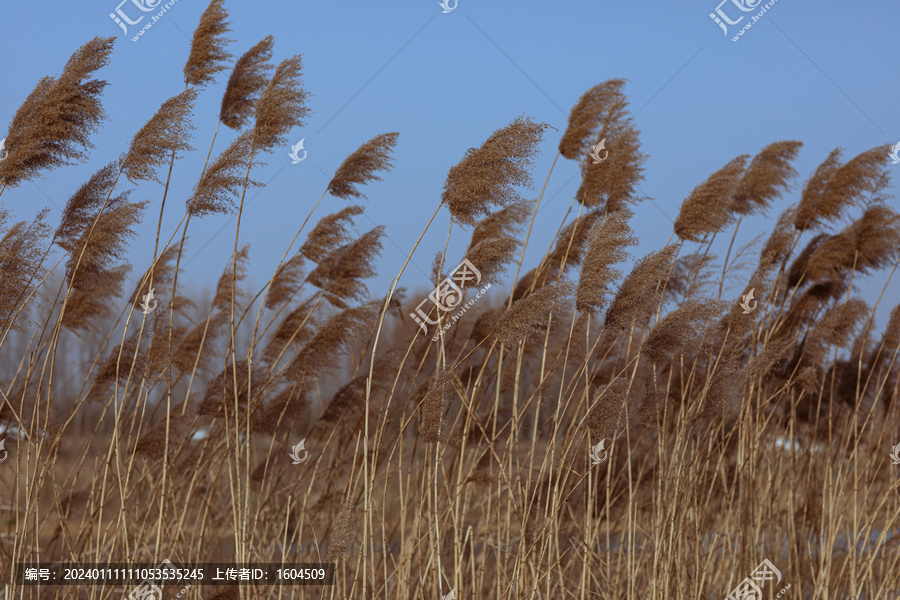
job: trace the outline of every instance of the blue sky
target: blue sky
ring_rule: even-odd
[[[255,178],[269,184],[246,205],[240,240],[251,244],[251,279],[256,287],[267,280],[306,214],[346,155],[377,134],[400,131],[393,172],[366,187],[365,214],[356,220],[359,233],[384,223],[387,232],[378,277],[368,283],[373,294],[382,295],[438,203],[447,170],[498,128],[523,114],[551,125],[533,172],[536,188],[523,195],[536,197],[549,169],[570,108],[589,87],[612,78],[624,78],[647,161],[642,193],[654,199],[637,206],[633,225],[642,243],[633,253],[638,256],[664,245],[683,199],[711,173],[739,154],[754,154],[771,141],[794,139],[804,143],[795,165],[800,174],[789,200],[795,200],[805,179],[835,146],[846,148],[845,160],[875,146],[900,141],[900,92],[895,25],[900,22],[900,3],[879,1],[863,8],[836,2],[804,3],[780,0],[735,44],[709,17],[718,1],[618,3],[573,1],[564,3],[459,1],[455,10],[443,15],[437,0],[413,2],[226,2],[233,26],[231,54],[239,55],[269,33],[275,36],[275,60],[302,53],[305,86],[313,95],[306,125],[290,134],[293,143],[305,137],[306,161],[292,166],[287,148],[268,156]],[[59,73],[72,51],[94,36],[119,36],[111,64],[99,74],[110,83],[103,96],[108,119],[93,139],[96,147],[88,163],[50,171],[44,178],[5,192],[1,199],[17,220],[31,219],[39,209],[49,206],[54,227],[67,198],[98,168],[122,154],[134,134],[167,98],[184,90],[182,71],[193,31],[207,2],[180,0],[135,43],[109,17],[119,0],[99,0],[78,4],[53,0],[38,4],[5,2],[0,8],[0,130],[5,132],[12,115],[42,75]],[[193,154],[176,163],[162,231],[167,238],[182,217],[184,202],[201,170],[215,126],[227,72],[198,98]],[[191,286],[211,287],[232,253],[235,220],[217,214],[192,222],[185,269]],[[560,159],[551,177],[526,258],[528,268],[545,252],[579,184],[577,163]],[[131,199],[152,201],[128,257],[135,277],[148,266],[163,188],[156,183],[140,184]],[[426,289],[431,260],[446,239],[450,213],[441,210],[400,283],[412,289]],[[743,221],[738,245],[771,228],[786,199],[764,217]],[[869,302],[878,297],[887,272],[857,282]],[[456,264],[471,233],[455,227],[448,261]],[[311,221],[346,206],[347,201],[327,196]],[[890,284],[879,322],[900,297],[900,279]],[[234,134],[223,127],[215,147],[223,149]],[[729,1],[722,9],[733,18],[740,14]],[[739,295],[744,282],[736,281],[728,290]],[[723,257],[727,236],[715,250]],[[138,15],[130,2],[122,9]]]

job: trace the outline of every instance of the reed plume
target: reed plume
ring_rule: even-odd
[[[362,145],[342,162],[328,186],[327,191],[339,198],[348,199],[352,197],[365,198],[364,194],[357,189],[356,185],[364,185],[372,181],[382,181],[381,177],[377,173],[381,171],[389,171],[393,166],[393,158],[392,153],[400,133],[392,132],[378,135]]]
[[[120,295],[127,275],[130,270],[130,265],[120,265],[109,269],[101,268],[92,268],[90,276],[79,276],[77,285],[71,286],[69,294],[69,300],[62,318],[62,326],[74,332],[86,332],[95,326],[96,322],[106,319],[113,315],[114,309],[113,299]],[[80,272],[79,275],[88,275]]]
[[[621,271],[612,266],[627,259],[626,247],[637,245],[638,241],[628,223],[633,213],[626,209],[606,214],[602,221],[594,224],[588,235],[588,245],[575,296],[577,310],[593,314],[602,309],[606,303],[606,297],[610,294],[612,283],[622,275]]]
[[[214,312],[204,321],[189,329],[178,341],[172,354],[171,361],[173,368],[180,373],[190,375],[195,369],[199,372],[205,372],[211,367],[214,353],[211,349],[214,345],[215,341],[222,332],[228,316],[223,312]]]
[[[140,329],[134,329],[126,338],[123,343],[114,347],[101,364],[94,379],[90,401],[102,401],[102,392],[106,391],[109,384],[117,379],[123,381],[133,372],[134,376],[141,378],[146,364],[146,354],[145,347],[138,348],[138,337],[140,333]],[[118,359],[121,353],[121,361]],[[81,304],[76,302],[76,306]],[[73,293],[77,294],[78,290]]]
[[[274,309],[288,301],[298,290],[304,279],[304,270],[303,272],[304,258],[302,254],[296,254],[279,268],[271,279],[268,295],[266,299],[266,308],[270,309]]]
[[[675,262],[672,273],[667,282],[665,292],[665,297],[673,301],[686,300],[691,296],[702,293],[712,284],[710,268],[716,257],[708,252],[695,252],[678,258]]]
[[[594,395],[588,415],[588,425],[592,438],[599,440],[606,439],[614,439],[618,432],[625,426],[625,406],[628,402],[629,392],[629,380],[625,377],[619,376],[600,388]]]
[[[705,235],[719,232],[731,223],[735,209],[733,202],[733,196],[742,177],[749,155],[740,155],[708,177],[706,181],[695,188],[682,204],[679,215],[675,222],[675,232],[681,239],[698,242]]]
[[[124,273],[111,269],[113,262],[122,258],[126,250],[128,239],[135,235],[134,229],[147,202],[131,203],[127,201],[128,191],[106,200],[111,193],[116,177],[117,170],[114,163],[101,168],[71,197],[64,208],[60,223],[54,235],[57,244],[69,253],[67,272],[70,287],[83,304],[84,311],[70,305],[76,300],[71,298],[66,310],[70,324],[81,319],[75,319],[75,313],[90,314],[107,314],[107,307],[96,304],[103,298],[119,293]],[[71,279],[80,256],[79,283],[76,287]],[[86,287],[91,287],[94,294],[103,294],[92,298],[85,297]],[[88,307],[99,307],[103,309],[98,313]],[[104,284],[95,280],[108,278]],[[106,206],[101,214],[104,202]]]
[[[252,132],[252,144],[254,152],[271,151],[277,146],[287,144],[286,134],[295,127],[301,127],[310,111],[304,104],[311,94],[303,88],[301,80],[302,68],[302,59],[300,55],[295,55],[282,61],[276,68],[270,81],[260,94],[255,107],[255,120]]]
[[[359,512],[355,507],[353,501],[347,500],[343,504],[335,520],[333,533],[329,540],[327,553],[325,558],[326,562],[333,562],[346,557],[355,546],[354,541],[359,525],[360,520]]]
[[[794,160],[802,145],[800,141],[781,141],[770,144],[764,148],[752,159],[734,192],[732,199],[734,213],[747,215],[765,212],[773,201],[790,189],[790,180],[796,176],[797,172],[790,163]]]
[[[501,283],[504,269],[514,260],[516,251],[521,243],[516,238],[509,236],[504,236],[484,239],[474,246],[469,248],[466,252],[465,258],[469,260],[481,274],[481,282],[488,283]]]
[[[239,419],[244,416],[244,412],[250,403],[248,388],[258,390],[262,382],[254,371],[251,384],[247,358],[233,364],[229,359],[225,368],[208,383],[203,399],[197,406],[197,414],[219,418]],[[236,403],[240,412],[237,416],[233,410]]]
[[[847,345],[851,337],[861,321],[866,317],[869,311],[868,305],[862,300],[858,298],[852,298],[828,310],[815,324],[811,329],[806,340],[803,350],[804,355],[798,373],[798,380],[807,393],[814,393],[819,385],[821,375],[823,371],[828,349],[832,347],[843,348]]]
[[[212,303],[212,308],[216,311],[229,312],[231,308],[231,301],[232,287],[236,287],[236,300],[246,293],[237,285],[246,279],[249,256],[249,245],[244,245],[232,258],[226,266],[222,274],[218,280]]]
[[[706,299],[695,299],[686,301],[663,317],[654,325],[641,348],[640,352],[655,365],[665,365],[677,351],[685,350],[698,345],[709,332],[715,320],[726,307],[726,303],[713,301]]]
[[[143,434],[136,444],[134,449],[135,453],[142,454],[153,460],[162,460],[165,455],[171,460],[176,449],[187,437],[194,417],[187,415],[171,415],[168,419],[164,419],[158,422]],[[168,446],[166,442],[168,437]]]
[[[297,418],[301,418],[309,409],[309,400],[303,386],[289,386],[280,392],[266,405],[255,410],[251,414],[251,431],[274,435],[280,431],[287,430]],[[262,472],[256,472],[251,476],[251,480],[262,481]],[[260,467],[265,468],[265,460]]]
[[[652,252],[638,261],[621,285],[606,314],[605,326],[625,330],[634,325],[646,322],[657,309],[663,292],[664,284],[671,273],[677,250],[676,245],[669,245],[658,251]]]
[[[795,258],[787,272],[787,277],[786,282],[789,289],[793,288],[805,278],[809,281],[807,274],[809,262],[813,254],[830,236],[823,233],[815,236],[811,239],[800,253]]]
[[[509,125],[496,131],[477,149],[469,150],[461,161],[450,169],[443,188],[442,203],[446,203],[455,220],[467,225],[474,225],[480,215],[489,215],[491,206],[505,206],[521,200],[513,186],[531,187],[530,169],[547,125],[534,123],[529,117],[518,117]]]
[[[273,334],[263,355],[268,359],[274,361],[291,346],[300,347],[306,344],[312,337],[318,324],[317,320],[312,316],[316,303],[314,297],[308,299],[290,312],[281,322]]]
[[[348,233],[348,228],[352,223],[352,217],[357,216],[363,213],[363,207],[356,205],[351,205],[341,210],[323,217],[309,233],[305,242],[299,250],[306,258],[317,263],[323,260],[339,246],[346,243],[351,239]]]
[[[879,146],[858,155],[843,165],[840,161],[842,152],[840,148],[833,149],[828,157],[820,164],[806,183],[797,207],[794,224],[795,228],[800,231],[817,228],[842,216],[847,209],[865,204],[868,196],[875,198],[888,185],[888,176],[884,158],[888,147]]]
[[[41,172],[87,159],[86,149],[93,148],[89,136],[96,131],[105,117],[100,98],[107,82],[90,77],[107,64],[116,38],[96,38],[86,43],[71,56],[59,78],[47,76],[41,79],[14,116],[5,139],[8,155],[0,164],[0,182],[7,187],[16,187],[23,181],[31,180]]]
[[[13,225],[0,240],[0,338],[5,330],[23,331],[30,323],[24,310],[17,316],[27,298],[36,288],[35,282],[40,280],[43,275],[42,263],[44,255],[44,243],[50,232],[50,227],[45,221],[50,209],[42,209],[30,224],[24,221]],[[0,213],[0,226],[3,220]]]
[[[780,214],[775,227],[760,252],[760,261],[756,271],[760,276],[786,261],[793,248],[795,233],[793,224],[796,216],[796,206],[789,206]]]
[[[881,348],[888,358],[892,354],[900,350],[900,304],[894,307],[890,313],[889,318],[882,337]]]
[[[489,238],[497,238],[507,236],[514,236],[521,232],[522,227],[532,213],[535,203],[531,201],[521,201],[512,204],[481,219],[474,228],[468,248],[473,248],[480,242]]]
[[[193,35],[190,53],[183,70],[186,85],[201,87],[214,82],[216,74],[227,69],[226,64],[233,56],[225,50],[226,45],[233,41],[223,37],[231,30],[227,11],[224,7],[224,0],[212,0],[201,16],[200,21]]]
[[[426,443],[434,443],[447,440],[448,434],[445,416],[452,402],[456,396],[455,384],[457,379],[452,369],[448,368],[433,376],[428,383],[428,388],[422,404],[420,431]]]
[[[299,382],[319,376],[323,373],[334,372],[337,359],[346,354],[357,338],[370,328],[376,317],[381,306],[376,300],[362,305],[348,308],[336,314],[327,321],[310,341],[309,340],[292,360],[285,373],[290,381]]]
[[[148,380],[152,380],[165,371],[169,365],[173,363],[175,355],[178,351],[180,342],[189,331],[187,327],[176,320],[170,321],[167,314],[162,310],[151,314],[151,333],[147,355],[147,367],[145,376]],[[192,302],[182,297],[172,299],[172,303],[176,308],[176,312],[180,312],[180,305]]]
[[[553,267],[556,271],[561,270],[565,273],[570,268],[581,264],[587,249],[590,231],[595,224],[599,222],[603,215],[600,211],[591,211],[575,219],[562,230],[557,237],[555,247],[547,257],[547,263]]]
[[[151,266],[139,280],[137,286],[129,299],[129,303],[136,308],[142,301],[143,296],[149,293],[152,283],[154,288],[157,286],[164,286],[173,282],[175,271],[175,267],[174,262],[178,252],[178,246],[170,246],[163,251],[158,258],[156,264]]]
[[[543,334],[548,322],[551,313],[562,309],[575,291],[575,285],[569,282],[562,282],[556,285],[545,286],[526,297],[516,301],[512,305],[499,320],[494,331],[497,341],[508,344],[514,344],[526,339],[530,336]]]
[[[183,92],[165,101],[156,113],[135,135],[128,149],[120,159],[120,168],[130,181],[151,180],[160,183],[157,172],[159,168],[168,164],[173,155],[178,158],[177,153],[195,150],[188,142],[194,126],[188,121],[198,93],[195,89],[188,89]]]
[[[75,274],[75,269],[81,256],[81,262],[79,268],[80,282],[96,277],[107,270],[114,261],[122,258],[127,248],[128,239],[135,236],[134,228],[140,220],[141,213],[146,206],[146,202],[137,203],[121,202],[112,206],[108,204],[106,210],[95,218],[93,229],[87,227],[80,236],[70,244],[67,239],[60,239],[59,244],[71,253],[66,266],[70,286],[75,284],[71,279]]]
[[[568,120],[568,126],[560,140],[559,151],[562,156],[571,160],[582,160],[591,150],[591,140],[603,125],[604,119],[612,106],[624,99],[623,89],[626,83],[625,79],[611,79],[595,86],[586,91],[572,108]]]
[[[377,397],[387,393],[400,366],[402,355],[393,349],[376,358],[372,371],[371,385],[369,382],[369,373],[365,372],[351,380],[339,389],[329,401],[320,419],[322,423],[334,426],[342,426],[349,430],[365,429],[359,425],[366,411],[366,389],[368,384],[370,391],[370,418],[375,418],[375,410],[372,405]]]
[[[715,426],[719,424],[726,413],[726,409],[732,409],[740,404],[743,394],[746,381],[750,371],[741,365],[740,352],[730,348],[722,352],[706,387],[701,409],[694,419],[694,424],[703,427]]]
[[[192,196],[186,202],[186,209],[191,217],[198,217],[211,214],[227,213],[236,206],[234,199],[240,196],[244,185],[260,187],[263,185],[246,177],[251,157],[251,132],[247,131],[235,138],[204,172],[194,189]]]
[[[603,208],[608,212],[622,209],[628,202],[635,203],[643,199],[635,195],[635,191],[644,177],[644,165],[648,157],[640,151],[639,131],[628,121],[621,123],[615,123],[603,129],[598,135],[597,141],[606,140],[605,144],[609,152],[608,159],[597,165],[590,156],[586,156],[581,162],[582,181],[575,195],[576,200],[584,206],[595,208]]]
[[[273,67],[270,62],[272,55],[273,37],[269,35],[252,47],[238,59],[228,81],[221,105],[219,118],[221,122],[231,129],[240,130],[253,115],[259,97],[269,80],[269,73]]]
[[[838,279],[853,270],[862,274],[892,264],[900,254],[900,216],[887,206],[880,204],[873,204],[866,209],[862,216],[838,234],[828,237],[813,249],[806,266],[806,272],[810,280],[817,282],[825,280]]]
[[[373,277],[376,273],[374,262],[382,248],[381,238],[384,234],[384,226],[377,226],[354,241],[338,248],[319,262],[318,266],[306,277],[309,283],[344,300],[364,298],[367,293],[366,287],[360,280]]]

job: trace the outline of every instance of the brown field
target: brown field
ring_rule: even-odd
[[[336,563],[334,586],[192,586],[181,599],[311,598],[460,599],[723,599],[766,558],[782,573],[781,582],[765,584],[763,597],[818,599],[890,599],[900,594],[900,469],[888,455],[900,441],[900,305],[876,325],[876,309],[897,299],[858,297],[853,278],[875,273],[886,289],[900,262],[900,217],[889,205],[886,147],[846,159],[835,149],[803,183],[792,165],[802,144],[784,140],[726,162],[684,200],[670,240],[625,269],[641,228],[631,219],[645,160],[621,79],[606,81],[584,92],[561,135],[524,116],[497,130],[450,168],[436,212],[450,211],[450,235],[472,236],[465,257],[437,254],[432,283],[438,287],[464,257],[479,273],[442,312],[426,300],[427,334],[410,316],[432,290],[410,292],[396,285],[372,294],[363,281],[374,276],[385,230],[349,235],[358,205],[311,221],[322,198],[360,199],[366,185],[389,175],[398,133],[379,134],[347,157],[317,202],[309,202],[279,266],[260,289],[249,288],[240,219],[259,159],[290,147],[287,137],[309,114],[300,55],[273,64],[270,36],[233,61],[226,48],[227,16],[220,0],[211,1],[195,33],[182,93],[165,102],[114,161],[73,192],[57,225],[45,218],[15,224],[0,204],[0,417],[8,458],[0,466],[0,576],[8,598],[121,598],[130,588],[12,584],[16,564],[25,562]],[[90,135],[103,120],[101,70],[112,58],[113,39],[94,38],[75,53],[59,76],[42,78],[12,119],[0,168],[0,194],[48,171],[88,157]],[[544,192],[532,200],[519,196],[533,182],[532,162],[551,132],[560,158],[581,162],[582,182],[568,212],[541,216],[560,225],[553,243],[533,269],[522,263]],[[235,212],[235,245],[210,299],[184,297],[183,247],[191,220]],[[194,102],[207,84],[230,73],[218,123],[240,133],[226,148],[214,142],[219,131],[195,127]],[[122,256],[141,220],[160,219],[137,288],[128,290]],[[210,154],[193,190],[169,190],[175,160],[189,151]],[[787,206],[756,245],[733,247],[743,218],[769,212],[775,204]],[[145,180],[165,185],[160,204],[129,201],[130,185]],[[748,313],[722,289],[737,280],[758,304]],[[184,213],[177,231],[161,231],[164,210]],[[73,378],[59,363],[73,354],[87,358]],[[722,261],[709,252],[717,235],[732,240]],[[450,319],[488,283],[492,286],[458,321]],[[309,456],[295,465],[287,454],[302,439]],[[603,138],[609,157],[596,165],[589,153]],[[594,465],[590,449],[602,441],[608,454]],[[174,599],[182,587],[169,584],[163,596]]]

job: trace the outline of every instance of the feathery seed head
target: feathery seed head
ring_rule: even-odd
[[[741,155],[731,161],[721,169],[710,175],[706,181],[695,188],[682,204],[679,215],[675,222],[675,232],[682,240],[699,241],[704,235],[721,231],[732,222],[735,209],[732,199],[735,191],[742,177],[749,155]]]
[[[311,112],[305,103],[311,94],[302,87],[301,77],[302,71],[302,59],[300,55],[295,55],[282,61],[277,67],[270,81],[260,94],[255,110],[255,123],[253,128],[252,141],[254,152],[271,151],[276,147],[287,143],[286,134],[294,128],[303,126],[305,117]]]
[[[105,115],[99,99],[107,82],[89,77],[108,63],[116,39],[97,37],[85,44],[71,56],[59,78],[43,77],[16,112],[5,137],[8,155],[0,164],[0,182],[9,187],[14,187],[23,181],[31,180],[43,171],[87,159],[85,150],[93,147],[90,141],[90,134],[97,130]]]
[[[590,141],[600,129],[612,106],[624,100],[624,95],[622,91],[627,81],[623,79],[610,79],[587,90],[572,108],[568,120],[568,126],[560,140],[559,147],[560,154],[564,157],[571,160],[581,160],[590,152],[591,145]]]
[[[606,214],[602,221],[595,223],[588,234],[588,245],[576,292],[576,309],[583,312],[594,313],[602,309],[606,302],[606,296],[611,292],[610,285],[623,273],[612,265],[624,261],[627,257],[626,247],[637,245],[638,241],[627,221],[634,213],[625,209]]]
[[[509,125],[494,132],[480,148],[468,151],[463,159],[449,170],[442,196],[442,203],[446,203],[455,220],[467,225],[474,225],[479,216],[490,214],[490,206],[505,206],[522,199],[515,191],[514,186],[532,186],[532,181],[529,171],[547,125],[534,123],[530,118],[518,117]]]
[[[234,129],[241,129],[253,114],[260,94],[267,84],[268,80],[268,74],[273,68],[271,62],[274,39],[271,34],[252,47],[238,59],[230,77],[223,98],[220,111],[220,121],[228,127]]]
[[[733,197],[733,208],[736,213],[746,215],[765,211],[773,201],[790,188],[790,180],[798,174],[790,163],[796,156],[802,146],[800,141],[781,141],[770,144],[764,148],[753,158],[736,188]]]
[[[202,86],[214,82],[216,73],[223,71],[227,68],[225,64],[233,56],[225,50],[225,46],[232,41],[224,38],[225,34],[231,31],[227,11],[224,7],[224,0],[211,0],[201,17],[199,24],[193,35],[190,54],[184,68],[185,83],[194,86]]]
[[[381,171],[389,171],[393,166],[393,158],[392,153],[400,133],[394,132],[378,135],[362,145],[345,159],[328,185],[328,191],[337,197],[347,199],[351,197],[366,198],[355,186],[363,185],[371,181],[382,181],[381,177],[377,173]]]

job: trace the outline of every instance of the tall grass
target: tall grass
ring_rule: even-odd
[[[257,167],[310,112],[299,55],[272,66],[272,38],[266,38],[237,59],[215,129],[198,127],[212,142],[176,231],[161,230],[175,159],[191,151],[194,100],[228,65],[227,14],[221,1],[212,0],[198,26],[184,73],[186,90],[163,104],[123,152],[73,193],[55,231],[42,211],[33,222],[9,224],[9,210],[0,211],[0,418],[10,459],[0,466],[0,573],[9,598],[114,598],[123,588],[10,584],[20,562],[336,562],[334,587],[192,587],[185,598],[439,598],[454,590],[457,598],[723,598],[766,557],[782,571],[783,581],[764,590],[769,598],[788,583],[793,598],[891,598],[900,591],[900,478],[887,453],[900,441],[900,305],[881,328],[873,318],[884,297],[858,298],[854,278],[877,270],[889,281],[900,263],[900,216],[890,207],[882,147],[842,162],[840,149],[827,155],[774,225],[754,264],[746,247],[731,254],[742,216],[764,212],[793,193],[799,142],[783,141],[729,161],[686,197],[669,241],[621,271],[640,233],[631,222],[645,160],[620,79],[599,84],[576,102],[556,156],[579,162],[584,180],[550,247],[535,267],[520,273],[540,201],[522,198],[548,126],[522,116],[491,134],[450,169],[434,215],[446,209],[453,218],[448,236],[472,234],[464,257],[439,253],[435,260],[435,285],[466,257],[495,288],[457,320],[433,308],[426,333],[409,316],[428,293],[399,289],[400,270],[388,290],[373,295],[364,282],[375,274],[384,229],[379,225],[354,240],[349,226],[365,209],[352,205],[320,218],[294,249],[324,195],[353,199],[390,171],[398,133],[381,134],[351,153],[299,226],[276,269],[260,290],[248,289],[249,251],[241,243],[241,213]],[[53,168],[88,157],[89,135],[102,122],[101,94],[106,82],[91,78],[111,57],[112,40],[94,39],[76,52],[59,77],[43,77],[12,120],[7,138],[9,158],[0,164],[0,194]],[[189,220],[237,212],[234,247],[210,300],[178,295]],[[128,294],[122,257],[151,203],[129,202],[130,182],[151,179],[163,183],[156,237],[136,289]],[[726,278],[744,281],[759,303],[748,315],[723,291]],[[732,234],[725,262],[717,266],[711,248],[718,234]],[[219,123],[240,133],[213,157]],[[605,137],[610,160],[594,165],[587,152]],[[304,438],[309,460],[294,466],[287,453]],[[605,439],[609,458],[594,466],[588,449]],[[139,304],[152,287],[161,305],[146,315]],[[64,365],[77,351],[83,359],[74,373]]]

